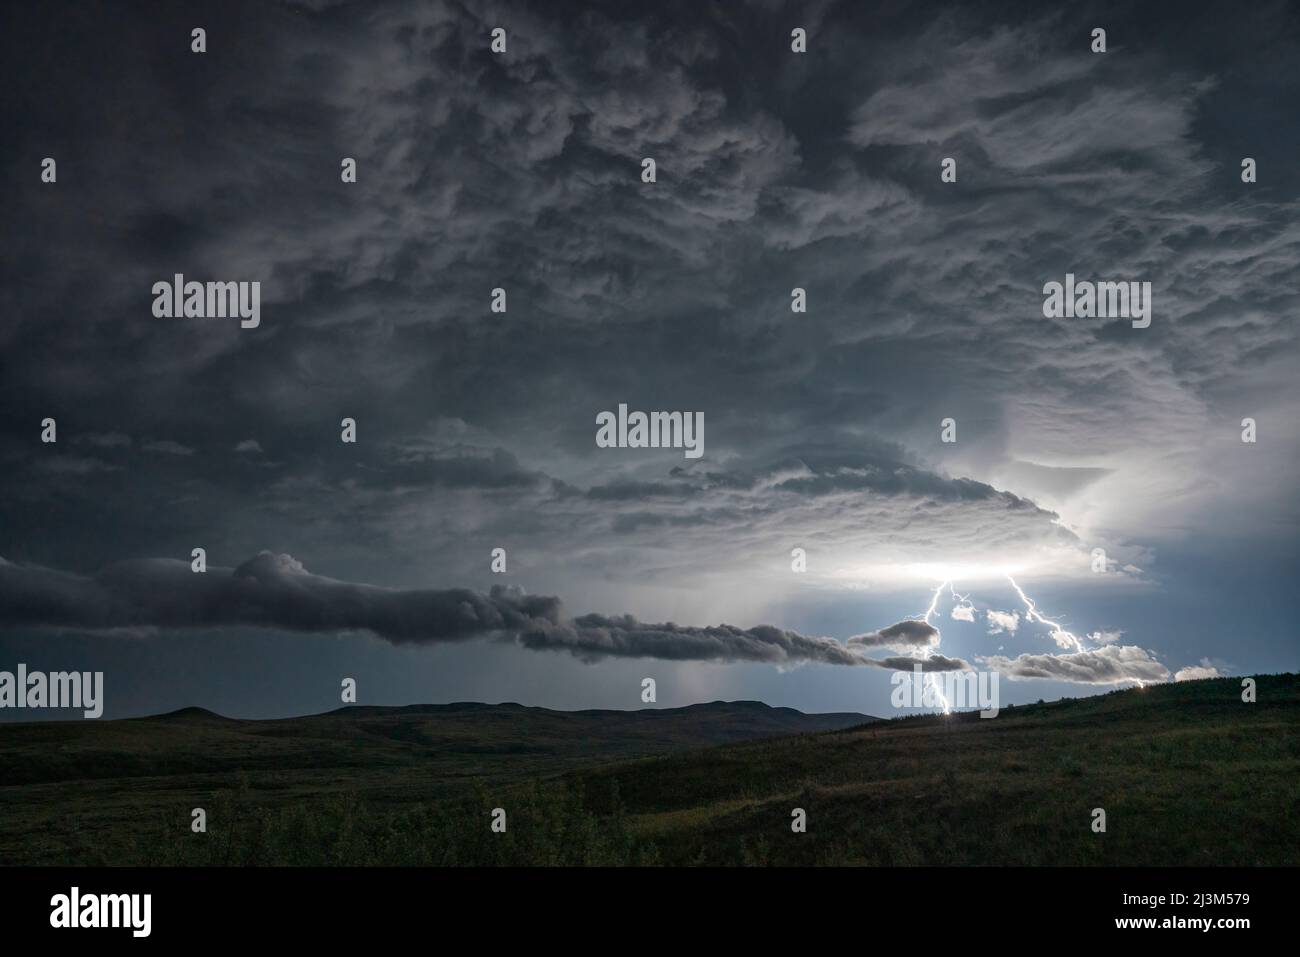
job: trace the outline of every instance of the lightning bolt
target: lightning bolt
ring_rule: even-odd
[[[1059,623],[1046,618],[1038,611],[1036,605],[1024,592],[1011,576],[1007,575],[1008,580],[1026,606],[1026,619],[1046,625],[1052,629],[1051,636],[1060,647],[1073,647],[1076,652],[1081,652],[1085,650],[1083,645],[1079,638],[1070,632],[1065,630]]]
[[[924,615],[919,619],[928,624],[931,616],[935,614],[939,597],[945,586],[951,587],[951,583],[945,580],[936,588],[929,606]]]
[[[1076,653],[1085,651],[1084,645],[1077,636],[1066,630],[1058,623],[1044,617],[1037,609],[1033,601],[1027,597],[1023,591],[1008,574],[1007,579],[1025,604],[1027,609],[1026,618],[1046,625],[1052,629],[1051,636],[1060,647],[1073,647]],[[1147,684],[1144,680],[1133,677],[1127,678],[1140,688],[1145,688]]]
[[[1076,652],[1086,651],[1083,642],[1059,622],[1045,617],[1038,609],[1036,604],[1008,574],[1006,578],[1026,607],[1025,620],[1048,626],[1052,638],[1061,648],[1071,648]],[[916,619],[930,625],[930,620],[936,613],[939,599],[945,588],[958,604],[968,602],[968,596],[956,592],[954,582],[946,579],[935,588],[929,605],[924,614]],[[925,676],[925,682],[941,703],[943,714],[951,714],[951,705],[942,690],[941,684],[930,671]],[[914,651],[913,657],[923,658],[923,651]]]
[[[951,713],[950,703],[944,694],[941,685],[936,679],[933,673],[925,673],[926,683],[932,688],[942,707],[943,714],[947,715]],[[920,619],[928,625],[931,617],[935,614],[939,597],[945,587],[952,589],[951,581],[944,581],[934,591],[930,605],[924,614]],[[914,655],[919,658],[922,653],[918,650]]]
[[[949,584],[949,590],[950,594],[953,599],[955,604],[959,606],[969,606],[970,604],[968,594],[964,595],[956,592],[951,581]]]

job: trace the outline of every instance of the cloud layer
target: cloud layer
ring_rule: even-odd
[[[196,573],[186,561],[156,559],[116,564],[91,578],[0,560],[0,627],[120,632],[149,632],[179,628],[254,627],[326,634],[364,630],[395,644],[434,644],[491,638],[511,640],[530,650],[562,650],[588,662],[610,657],[646,657],[676,661],[757,662],[780,665],[810,663],[869,666],[910,670],[919,659],[895,657],[874,660],[858,652],[863,640],[846,645],[828,637],[812,637],[766,625],[745,629],[729,625],[700,627],[644,623],[632,617],[590,614],[567,620],[557,599],[495,586],[487,595],[467,589],[394,589],[340,581],[312,574],[290,555],[263,552],[234,569],[213,567]],[[890,644],[906,643],[934,628],[906,620],[874,634],[891,636]],[[950,670],[969,667],[964,661],[933,655],[919,662],[925,670]]]
[[[1294,5],[1251,5],[1226,24],[1211,4],[1108,6],[1109,54],[1090,54],[1087,33],[1071,18],[984,5],[817,3],[800,11],[810,52],[789,53],[790,10],[778,4],[708,5],[676,0],[626,10],[577,2],[232,3],[208,13],[210,53],[190,55],[185,10],[78,9],[76,23],[15,7],[0,13],[0,55],[22,81],[0,89],[9,218],[32,226],[0,235],[0,534],[9,628],[42,622],[97,629],[236,623],[297,630],[365,629],[400,644],[500,635],[585,658],[659,654],[690,660],[812,661],[937,652],[938,636],[899,619],[938,577],[1015,575],[1037,597],[1039,582],[1064,583],[1050,607],[1072,620],[1107,624],[1089,643],[1141,642],[1171,662],[1217,655],[1222,635],[1244,633],[1241,661],[1295,662],[1285,586],[1297,570],[1300,326],[1300,176],[1291,104],[1300,98]],[[1043,320],[1041,284],[1066,274],[1153,282],[1153,325]],[[709,441],[698,463],[661,450],[597,450],[594,416],[618,405],[703,412]],[[149,288],[174,275],[263,283],[261,326],[154,319]],[[1000,659],[1011,672],[1090,682],[1112,674],[1154,681],[1161,665],[1112,651]],[[183,563],[118,563],[128,555],[187,555],[195,545],[238,558],[268,547],[307,557],[345,582],[254,561],[197,582]],[[843,643],[776,629],[646,624],[671,616],[688,621],[771,621],[856,637]],[[992,612],[1000,641],[1035,640],[1041,623]],[[486,555],[506,547],[514,592],[493,590]],[[609,614],[572,619],[542,593]],[[59,183],[39,182],[39,158],[58,157]],[[490,29],[508,29],[508,55],[488,52]],[[977,612],[964,603],[951,612],[954,638]],[[1258,419],[1260,442],[1239,441],[1242,417]],[[1240,182],[1245,155],[1259,160],[1259,182]],[[342,417],[356,419],[358,442],[339,442]],[[640,183],[645,156],[658,160],[659,182]],[[58,419],[58,443],[39,441],[45,417]],[[957,183],[939,181],[942,158],[957,160]],[[357,160],[357,182],[340,182],[341,158]],[[579,704],[594,683],[560,681]],[[807,313],[790,312],[793,287],[807,291]],[[489,311],[496,287],[508,291],[508,312]],[[806,571],[791,572],[792,548],[805,549]],[[1107,551],[1106,574],[1091,571],[1096,547]],[[84,577],[36,568],[106,569]],[[949,416],[958,441],[939,440]]]
[[[1124,682],[1148,683],[1169,681],[1171,673],[1165,666],[1151,657],[1150,653],[1138,646],[1122,645],[1110,645],[1099,649],[1065,654],[1023,654],[1013,659],[1003,656],[991,656],[979,659],[981,663],[1010,677],[1051,679],[1084,684],[1112,684]]]

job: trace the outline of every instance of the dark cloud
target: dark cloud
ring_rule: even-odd
[[[971,670],[971,665],[966,661],[959,658],[951,658],[938,654],[932,654],[925,658],[911,658],[904,656],[893,656],[882,659],[870,659],[868,663],[884,668],[902,671],[912,671],[918,664],[923,672],[943,672],[961,670]]]
[[[75,440],[77,444],[89,445],[104,449],[122,447],[129,447],[133,444],[131,437],[118,431],[108,433],[90,433],[80,436]]]
[[[1199,451],[1231,370],[1250,366],[1259,382],[1295,355],[1295,330],[1275,318],[1298,303],[1293,197],[1256,191],[1247,205],[1209,187],[1215,169],[1195,125],[1222,84],[1193,57],[1173,65],[1145,48],[1097,58],[1059,20],[913,6],[877,14],[830,2],[805,18],[822,36],[808,56],[773,62],[790,29],[777,9],[738,16],[675,3],[623,14],[572,3],[494,7],[390,2],[359,10],[236,3],[212,15],[213,53],[188,55],[182,12],[134,22],[90,10],[74,26],[20,13],[4,36],[6,59],[29,80],[3,89],[17,217],[39,224],[41,242],[6,236],[24,281],[2,283],[2,519],[14,533],[6,551],[66,564],[72,546],[108,561],[112,541],[149,555],[176,547],[164,529],[198,527],[239,555],[261,546],[242,531],[272,525],[284,547],[317,553],[363,538],[400,548],[419,493],[426,514],[453,512],[480,530],[585,524],[637,550],[654,534],[775,522],[783,510],[810,540],[855,514],[896,536],[894,552],[1017,548],[1067,534],[1024,488],[1070,494],[1101,476],[1122,484],[1125,460],[1158,448],[1161,468],[1137,460],[1143,487],[1206,488],[1224,465],[1185,461]],[[1164,281],[1151,335],[1115,341],[1092,325],[1033,322],[1042,280],[1069,265],[1130,268]],[[592,445],[593,414],[635,394],[652,406],[705,411],[709,461],[668,481],[646,456],[600,457]],[[176,271],[265,282],[264,325],[254,332],[151,318],[148,284]],[[33,455],[30,423],[57,412],[67,436],[160,435],[186,449],[169,467],[112,443],[76,460]],[[1276,66],[1277,13],[1251,12],[1233,37]],[[38,535],[31,505],[51,503],[96,541]],[[53,190],[30,175],[30,158],[53,144],[76,161]],[[80,71],[65,71],[33,52],[76,40],[63,29],[86,33]],[[423,562],[437,561],[467,529],[422,528]],[[571,498],[563,515],[534,517],[547,475]],[[466,428],[461,456],[452,437],[425,448],[432,414]],[[934,154],[960,156],[961,187],[938,189]],[[344,455],[332,454],[341,415],[356,416],[362,439]],[[961,442],[949,450],[934,442],[938,420],[959,410]],[[510,56],[492,57],[484,40],[496,21],[510,22]],[[810,314],[792,322],[787,297],[796,281],[810,290]],[[662,182],[642,190],[637,175],[642,155],[658,158]],[[114,122],[87,106],[86,85],[115,100]],[[358,183],[338,183],[338,157],[357,155]],[[509,313],[488,313],[487,292],[508,287]],[[300,521],[313,489],[323,501],[309,530]],[[362,501],[350,510],[329,507],[338,489]],[[215,452],[246,451],[236,466]]]
[[[182,456],[189,456],[194,454],[194,449],[179,443],[169,440],[145,440],[141,446],[145,451]]]
[[[1013,659],[1002,656],[993,656],[979,659],[989,667],[1011,677],[1050,679],[1086,684],[1112,684],[1124,682],[1150,683],[1168,681],[1171,673],[1164,665],[1152,658],[1149,652],[1138,646],[1122,645],[1109,645],[1098,649],[1068,654],[1023,654]]]
[[[154,559],[117,563],[90,578],[6,562],[0,565],[0,621],[4,626],[92,630],[140,630],[234,626],[248,626],[312,632],[368,631],[396,644],[448,642],[556,625],[560,611],[558,599],[526,595],[499,588],[486,595],[465,589],[435,590],[399,590],[339,581],[312,574],[290,556],[264,552],[234,569],[214,567],[197,574],[184,560]]]
[[[559,600],[495,586],[487,595],[465,589],[394,589],[338,581],[310,573],[292,556],[264,552],[234,569],[214,567],[198,574],[184,561],[158,559],[119,563],[90,578],[0,560],[0,626],[99,631],[151,631],[160,629],[245,626],[324,633],[364,630],[396,644],[432,644],[494,637],[512,639],[530,650],[564,650],[587,662],[610,657],[644,657],[684,661],[759,662],[779,665],[809,663],[911,668],[914,659],[868,660],[834,639],[808,636],[766,625],[747,629],[726,625],[703,627],[643,623],[630,616],[585,615],[569,621],[563,615]],[[926,670],[946,670],[966,664],[934,655],[922,663]]]
[[[922,620],[908,619],[878,630],[850,637],[846,642],[850,645],[857,645],[865,647],[925,647],[938,644],[940,639],[939,629]]]
[[[519,641],[527,648],[565,650],[585,659],[609,657],[650,657],[672,660],[759,662],[781,665],[810,662],[841,665],[859,665],[869,663],[834,639],[811,637],[769,626],[744,629],[724,624],[702,628],[640,622],[630,616],[611,617],[592,614],[579,617],[571,628],[522,634]]]
[[[1211,4],[1103,6],[1113,52],[1095,57],[1077,23],[994,5],[818,3],[800,13],[812,48],[788,54],[789,11],[781,5],[526,3],[229,3],[205,11],[210,53],[189,53],[190,10],[11,4],[0,10],[0,60],[18,81],[0,84],[3,204],[13,222],[0,244],[0,550],[26,567],[105,568],[126,555],[249,555],[266,546],[307,555],[354,581],[472,583],[478,591],[392,592],[256,567],[195,583],[185,565],[24,580],[15,621],[41,607],[85,628],[140,619],[266,622],[268,627],[378,627],[394,642],[486,632],[503,620],[534,645],[610,656],[657,648],[705,658],[722,650],[767,662],[839,654],[816,638],[610,620],[582,633],[556,613],[530,614],[488,589],[485,554],[500,544],[535,589],[653,616],[667,584],[699,620],[764,620],[807,584],[833,604],[909,586],[908,564],[989,568],[1019,563],[1104,590],[1085,559],[1100,544],[1114,564],[1158,575],[1174,553],[1238,536],[1250,579],[1268,585],[1294,564],[1300,289],[1300,136],[1287,105],[1300,98],[1294,5],[1250,6],[1227,22]],[[1156,311],[1150,329],[1041,319],[1041,284],[1067,272],[1153,281]],[[626,400],[634,408],[703,410],[708,423],[705,457],[594,448],[594,414]],[[149,286],[174,275],[263,282],[261,327],[153,319]],[[836,648],[927,651],[929,636],[871,633]],[[1204,574],[1186,590],[1236,602],[1219,575]],[[1246,449],[1234,434],[1243,415],[1259,419],[1261,441]],[[508,26],[510,55],[487,52],[488,30]],[[38,182],[44,155],[59,159],[58,185]],[[40,444],[38,422],[58,418],[59,444]],[[1239,182],[1243,155],[1260,160],[1260,182]],[[639,183],[641,157],[658,159],[659,183]],[[938,161],[957,158],[959,183],[940,184]],[[807,574],[790,574],[792,546],[808,548]],[[339,443],[341,417],[357,419],[359,442]],[[508,313],[489,312],[490,289],[508,289]],[[358,159],[358,182],[339,182],[341,157]],[[794,285],[808,290],[808,314],[789,312]],[[940,443],[939,422],[956,417],[958,442]],[[178,594],[174,608],[132,577]],[[878,621],[916,611],[909,596]],[[1026,673],[1063,667],[1017,659]]]

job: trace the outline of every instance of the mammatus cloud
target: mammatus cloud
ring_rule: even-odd
[[[564,650],[585,661],[622,657],[784,664],[817,663],[910,670],[919,662],[926,672],[965,669],[968,663],[934,654],[926,659],[903,657],[872,659],[858,652],[857,646],[878,643],[858,640],[852,645],[764,625],[746,629],[724,624],[696,627],[641,622],[632,617],[591,614],[568,620],[558,599],[495,586],[487,595],[468,589],[393,589],[341,581],[311,573],[293,556],[263,552],[234,569],[212,567],[198,574],[184,560],[156,559],[118,563],[90,577],[0,560],[0,627],[60,628],[93,631],[152,631],[157,629],[246,626],[322,633],[366,631],[395,644],[435,644],[490,638],[513,640],[529,650]],[[923,622],[905,621],[857,639],[881,637],[879,644],[920,645],[939,633]]]
[[[1087,684],[1113,684],[1125,682],[1147,683],[1169,681],[1170,673],[1164,665],[1153,659],[1147,651],[1137,646],[1125,645],[1111,645],[1095,650],[1058,655],[1038,654],[1023,654],[1013,659],[1002,656],[992,656],[980,659],[985,665],[1010,677],[1023,678],[1045,678]]]

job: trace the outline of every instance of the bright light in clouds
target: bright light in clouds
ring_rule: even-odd
[[[1041,567],[1038,563],[1023,561],[1015,562],[962,561],[958,562],[872,562],[840,565],[828,577],[847,586],[896,588],[909,591],[920,583],[931,587],[942,583],[959,582],[977,585],[1004,581],[1011,574],[1034,574]]]
[[[1065,653],[1047,654],[1022,654],[1013,659],[997,655],[976,658],[981,663],[1012,678],[1051,679],[1084,684],[1135,684],[1140,686],[1172,678],[1168,668],[1139,646],[1117,644],[1123,633],[1119,630],[1087,634],[1087,643],[1068,629],[1063,622],[1046,617],[1013,577],[1008,574],[1003,576],[1024,605],[1023,619],[1017,611],[1003,612],[985,608],[991,634],[1003,632],[1015,634],[1022,622],[1047,626],[1050,637]],[[939,612],[939,604],[946,590],[953,603],[950,614],[955,620],[974,622],[976,607],[968,593],[959,592],[953,579],[944,578],[934,587],[926,610],[912,620],[928,624]],[[923,680],[928,691],[935,696],[943,714],[951,714],[951,708],[934,673],[927,673]],[[1187,680],[1218,675],[1218,670],[1204,659],[1200,667],[1192,666],[1181,670],[1175,680]],[[919,661],[936,653],[942,639],[938,630],[934,629],[934,644],[923,648],[909,648],[906,654]],[[909,570],[919,574],[932,574],[935,569],[955,569],[957,565],[908,565]]]
[[[965,583],[999,580],[1026,571],[1027,567],[1024,563],[1012,564],[985,564],[913,563],[902,566],[902,573],[908,577],[943,583],[958,581]]]
[[[974,586],[1001,583],[1012,577],[1035,580],[1052,579],[1072,579],[1092,585],[1130,583],[1141,580],[1124,572],[1114,571],[1103,577],[1092,572],[1090,553],[1081,544],[1022,550],[1013,556],[972,554],[941,561],[898,562],[871,560],[830,564],[832,579],[845,582],[869,583],[874,586],[899,586],[905,588],[922,582],[931,586],[944,582],[954,582]]]

